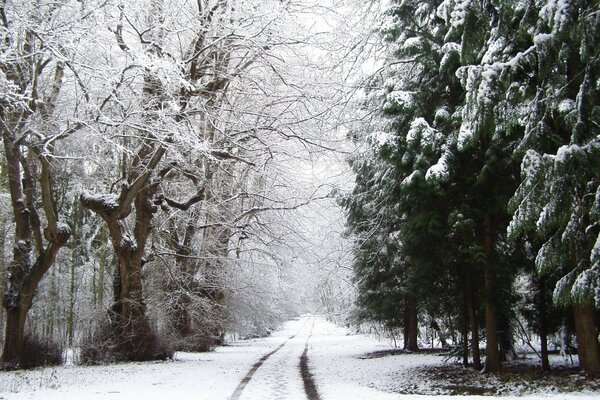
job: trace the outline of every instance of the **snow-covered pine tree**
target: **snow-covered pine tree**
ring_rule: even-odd
[[[488,2],[456,1],[447,0],[438,10],[450,27],[445,39],[449,42],[455,42],[462,66],[456,71],[465,91],[465,97],[460,112],[461,123],[454,145],[458,167],[451,179],[466,185],[464,195],[469,212],[464,217],[474,222],[477,237],[476,244],[481,252],[479,265],[484,271],[486,328],[486,370],[499,369],[501,356],[499,349],[500,341],[510,343],[510,338],[497,336],[501,326],[506,326],[512,309],[510,292],[517,266],[510,262],[505,230],[509,220],[507,205],[517,185],[518,165],[511,156],[523,137],[523,128],[520,121],[525,112],[521,99],[528,96],[527,89],[520,82],[527,82],[528,75],[519,66],[520,61],[527,58],[531,43],[529,34],[535,14],[533,2],[517,3],[513,1]],[[502,346],[504,351],[510,350]]]
[[[600,137],[597,132],[600,122],[600,14],[597,1],[551,1],[530,3],[531,12],[537,18],[530,25],[530,47],[510,61],[516,68],[526,71],[528,79],[523,79],[517,89],[528,96],[522,101],[521,121],[526,131],[516,154],[522,158],[522,181],[511,202],[514,213],[508,233],[513,237],[533,232],[541,243],[535,262],[539,274],[558,273],[562,276],[554,290],[554,301],[559,304],[573,306],[574,312],[580,367],[587,373],[600,374],[600,354],[597,325],[594,321],[594,309],[600,307]]]
[[[397,237],[398,258],[403,259],[406,285],[406,297],[410,310],[428,304],[427,309],[439,308],[441,298],[450,286],[446,284],[448,266],[444,252],[448,250],[446,241],[448,208],[447,193],[440,185],[441,179],[427,179],[431,177],[442,178],[446,175],[445,165],[437,164],[438,159],[443,158],[446,150],[443,146],[446,136],[453,130],[451,118],[453,104],[460,99],[460,85],[452,71],[452,64],[456,62],[456,57],[447,57],[443,50],[444,32],[443,22],[436,13],[440,2],[394,1],[388,12],[390,22],[382,30],[385,39],[390,45],[390,54],[383,84],[385,100],[382,106],[382,116],[389,121],[392,138],[381,147],[380,157],[390,165],[390,174],[393,178],[395,209],[400,218]]]
[[[508,30],[505,19],[498,16],[509,6],[450,1],[436,2],[420,2],[402,1],[395,3],[391,13],[396,18],[388,35],[397,46],[395,63],[403,65],[408,72],[395,91],[403,94],[401,105],[389,111],[397,112],[394,127],[399,138],[396,150],[399,170],[398,176],[403,182],[399,203],[401,211],[406,218],[401,227],[402,249],[418,267],[417,271],[430,271],[422,275],[432,277],[431,271],[444,264],[462,275],[465,311],[471,324],[474,365],[479,365],[475,295],[477,284],[468,282],[484,273],[486,333],[486,366],[489,371],[499,368],[499,324],[505,325],[510,313],[510,297],[504,295],[510,288],[513,272],[506,260],[506,254],[498,250],[508,218],[506,205],[515,188],[514,169],[510,154],[519,136],[519,131],[501,123],[501,116],[494,110],[497,94],[484,73],[485,66],[494,55],[489,49],[499,35]],[[445,254],[435,250],[453,241],[455,245]],[[423,280],[424,284],[431,284],[431,280]],[[508,279],[499,280],[501,274]],[[405,100],[410,94],[410,102]]]
[[[446,197],[448,193],[442,186],[450,162],[445,144],[447,135],[456,130],[456,121],[451,118],[461,98],[461,85],[454,74],[459,58],[454,46],[444,46],[444,21],[438,15],[439,2],[396,1],[392,3],[387,13],[387,21],[380,31],[389,45],[389,56],[380,80],[373,83],[381,89],[370,93],[379,108],[379,116],[383,122],[382,133],[376,129],[366,136],[373,151],[368,161],[358,160],[354,163],[357,174],[357,185],[350,208],[349,224],[356,234],[356,221],[376,221],[374,214],[388,223],[383,230],[381,224],[374,226],[369,238],[376,241],[375,231],[380,242],[386,242],[386,254],[393,248],[395,252],[383,267],[385,271],[399,271],[388,276],[382,275],[370,268],[365,268],[357,256],[355,271],[359,284],[359,299],[376,295],[388,300],[381,281],[395,278],[402,283],[401,295],[405,301],[406,309],[404,326],[410,331],[416,330],[416,309],[420,303],[432,304],[440,300],[440,294],[452,289],[446,284],[448,266],[444,252],[448,251],[447,224],[450,203]],[[368,201],[371,215],[359,215],[352,207],[360,207],[359,196],[370,196],[378,201]],[[372,257],[374,249],[368,249],[366,240],[361,243],[365,258]],[[380,286],[360,285],[375,278]],[[413,350],[418,347],[415,338],[406,345]],[[379,298],[373,297],[375,305],[383,304]],[[373,172],[372,167],[378,168],[379,172]]]
[[[350,161],[356,175],[355,186],[351,194],[341,200],[348,213],[347,220],[348,231],[355,238],[353,267],[358,296],[356,302],[358,307],[357,316],[360,321],[377,321],[390,330],[404,326],[404,289],[403,262],[397,255],[397,233],[399,217],[394,208],[394,203],[391,199],[392,178],[390,174],[390,166],[380,160],[376,151],[374,151],[372,142],[364,153]]]

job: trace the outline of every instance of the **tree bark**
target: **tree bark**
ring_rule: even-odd
[[[481,370],[481,358],[479,346],[479,326],[475,309],[472,298],[468,300],[468,310],[469,322],[471,334],[471,341],[473,364],[473,368],[477,370]]]
[[[5,339],[2,360],[3,362],[15,367],[19,364],[24,340],[24,332],[27,310],[26,312],[22,306],[8,308],[6,311]]]
[[[465,275],[466,295],[466,305],[471,335],[471,347],[473,362],[473,368],[477,370],[481,370],[481,358],[479,346],[479,325],[476,310],[473,290],[472,279],[468,266]]]
[[[144,299],[142,279],[143,256],[148,238],[152,228],[151,221],[158,208],[152,202],[158,183],[148,183],[150,175],[164,153],[164,149],[160,148],[153,152],[144,146],[138,155],[147,159],[143,173],[134,176],[131,184],[124,184],[118,200],[118,204],[108,203],[101,197],[81,195],[80,200],[84,207],[96,213],[106,221],[117,263],[113,282],[114,290],[114,301],[111,310],[111,322],[118,345],[118,356],[128,360],[145,360],[153,358],[155,336],[146,317],[146,307]],[[130,236],[123,221],[132,211],[132,202],[135,206],[135,224],[132,237]]]
[[[21,355],[25,333],[25,325],[27,314],[32,305],[34,296],[41,280],[50,267],[54,264],[55,258],[58,252],[66,243],[70,235],[69,229],[64,228],[59,234],[55,242],[51,242],[47,249],[37,259],[33,266],[29,267],[26,274],[20,276],[21,284],[19,288],[12,285],[9,291],[5,296],[4,305],[7,311],[7,317],[5,330],[6,334],[2,359],[3,362],[13,366],[18,366],[21,360]]]
[[[25,324],[28,312],[32,305],[34,296],[41,280],[48,270],[54,263],[58,252],[67,242],[71,234],[67,225],[58,225],[56,209],[53,198],[50,161],[45,156],[37,155],[42,167],[39,179],[42,192],[42,206],[45,212],[47,224],[44,234],[47,244],[43,242],[37,203],[39,200],[35,191],[36,183],[30,162],[34,162],[35,158],[24,158],[21,145],[17,143],[14,133],[5,126],[2,131],[2,135],[7,163],[7,172],[15,225],[13,258],[9,266],[10,278],[10,286],[4,297],[3,304],[7,312],[5,329],[6,335],[2,357],[2,361],[10,367],[18,367],[21,361]],[[34,250],[37,254],[35,262],[31,264],[31,254]],[[2,111],[2,118],[6,124],[6,116]]]
[[[579,365],[583,371],[591,375],[600,375],[600,347],[598,341],[598,331],[596,327],[594,316],[594,308],[591,302],[574,306],[574,314],[576,333],[576,337],[578,348]]]
[[[538,306],[540,322],[539,330],[541,346],[541,354],[542,370],[546,371],[550,371],[549,355],[548,350],[548,311],[546,301],[547,296],[546,295],[547,288],[546,287],[547,283],[545,277],[538,277],[537,281],[538,287]]]
[[[193,297],[197,292],[197,285],[194,278],[199,268],[199,261],[190,257],[192,253],[191,244],[196,232],[196,218],[192,217],[185,223],[184,235],[181,239],[177,233],[178,231],[174,218],[172,221],[171,232],[167,242],[175,254],[175,268],[167,278],[166,289],[169,294],[168,300],[169,304],[167,317],[170,323],[170,328],[175,337],[177,343],[176,350],[191,351],[195,350],[195,346],[191,337],[193,333],[192,326],[192,316],[190,312],[190,307],[192,307]]]
[[[483,223],[483,249],[487,257],[484,274],[485,288],[485,305],[486,347],[486,352],[485,371],[490,372],[500,370],[500,355],[499,351],[498,322],[497,311],[495,303],[496,288],[495,281],[496,279],[493,267],[494,251],[494,224],[490,215],[485,215]]]
[[[405,342],[404,349],[410,351],[419,351],[418,342],[418,321],[417,310],[415,300],[410,298],[405,301],[405,321],[406,337],[407,341]]]
[[[468,348],[469,326],[469,320],[468,307],[465,300],[463,303],[462,312],[463,316],[462,317],[462,335],[463,339],[462,360],[463,366],[467,367],[469,364],[469,352]]]
[[[545,371],[550,371],[551,367],[549,361],[548,343],[547,330],[544,321],[540,329],[541,352],[542,370]]]

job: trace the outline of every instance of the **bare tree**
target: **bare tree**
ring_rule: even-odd
[[[81,128],[70,103],[63,103],[63,92],[77,84],[77,75],[72,63],[75,50],[64,45],[62,38],[68,36],[75,41],[83,34],[74,21],[83,21],[87,17],[85,8],[79,9],[69,2],[60,3],[40,1],[33,4],[1,2],[0,7],[0,22],[2,30],[0,61],[0,84],[4,87],[0,107],[0,129],[2,136],[6,166],[3,170],[7,177],[14,220],[14,243],[12,259],[8,267],[9,285],[3,303],[6,310],[6,333],[2,360],[10,368],[26,362],[22,358],[26,319],[39,284],[46,273],[54,263],[58,252],[69,240],[70,228],[60,221],[54,182],[56,163],[53,150],[59,141]]]

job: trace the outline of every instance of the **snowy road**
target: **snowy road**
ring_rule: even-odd
[[[310,336],[314,322],[314,317],[299,320],[298,331],[266,357],[254,366],[236,390],[230,400],[272,399],[277,400],[306,398],[303,381],[300,372],[300,360],[305,348],[305,344]]]
[[[320,317],[305,316],[284,324],[284,328],[267,338],[236,342],[209,353],[177,353],[174,361],[118,364],[105,366],[70,366],[29,371],[0,372],[0,400],[81,400],[162,400],[166,399],[187,400],[269,400],[283,399],[298,400],[316,400],[307,396],[300,371],[300,360],[306,349],[307,363],[321,400],[367,400],[418,399],[426,396],[398,395],[402,388],[429,385],[413,376],[412,368],[425,365],[436,365],[443,362],[443,357],[420,354],[374,358],[365,356],[370,353],[390,349],[390,343],[362,334],[350,334],[346,328],[337,327]],[[541,393],[536,395],[517,397],[503,396],[502,400],[517,399],[598,399],[598,393],[581,393],[567,394]],[[451,396],[439,396],[435,399],[457,399]],[[479,395],[477,399],[494,398]]]

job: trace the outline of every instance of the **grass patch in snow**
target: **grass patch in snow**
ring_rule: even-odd
[[[532,359],[503,364],[502,370],[494,373],[482,373],[471,368],[456,364],[447,363],[443,364],[418,366],[410,369],[395,373],[397,376],[396,385],[387,389],[399,394],[422,395],[477,395],[500,396],[518,396],[538,394],[560,394],[578,392],[600,392],[600,379],[587,376],[583,374],[574,366],[555,362],[552,371],[543,371],[537,363]],[[398,353],[398,364],[402,364],[403,353]]]

